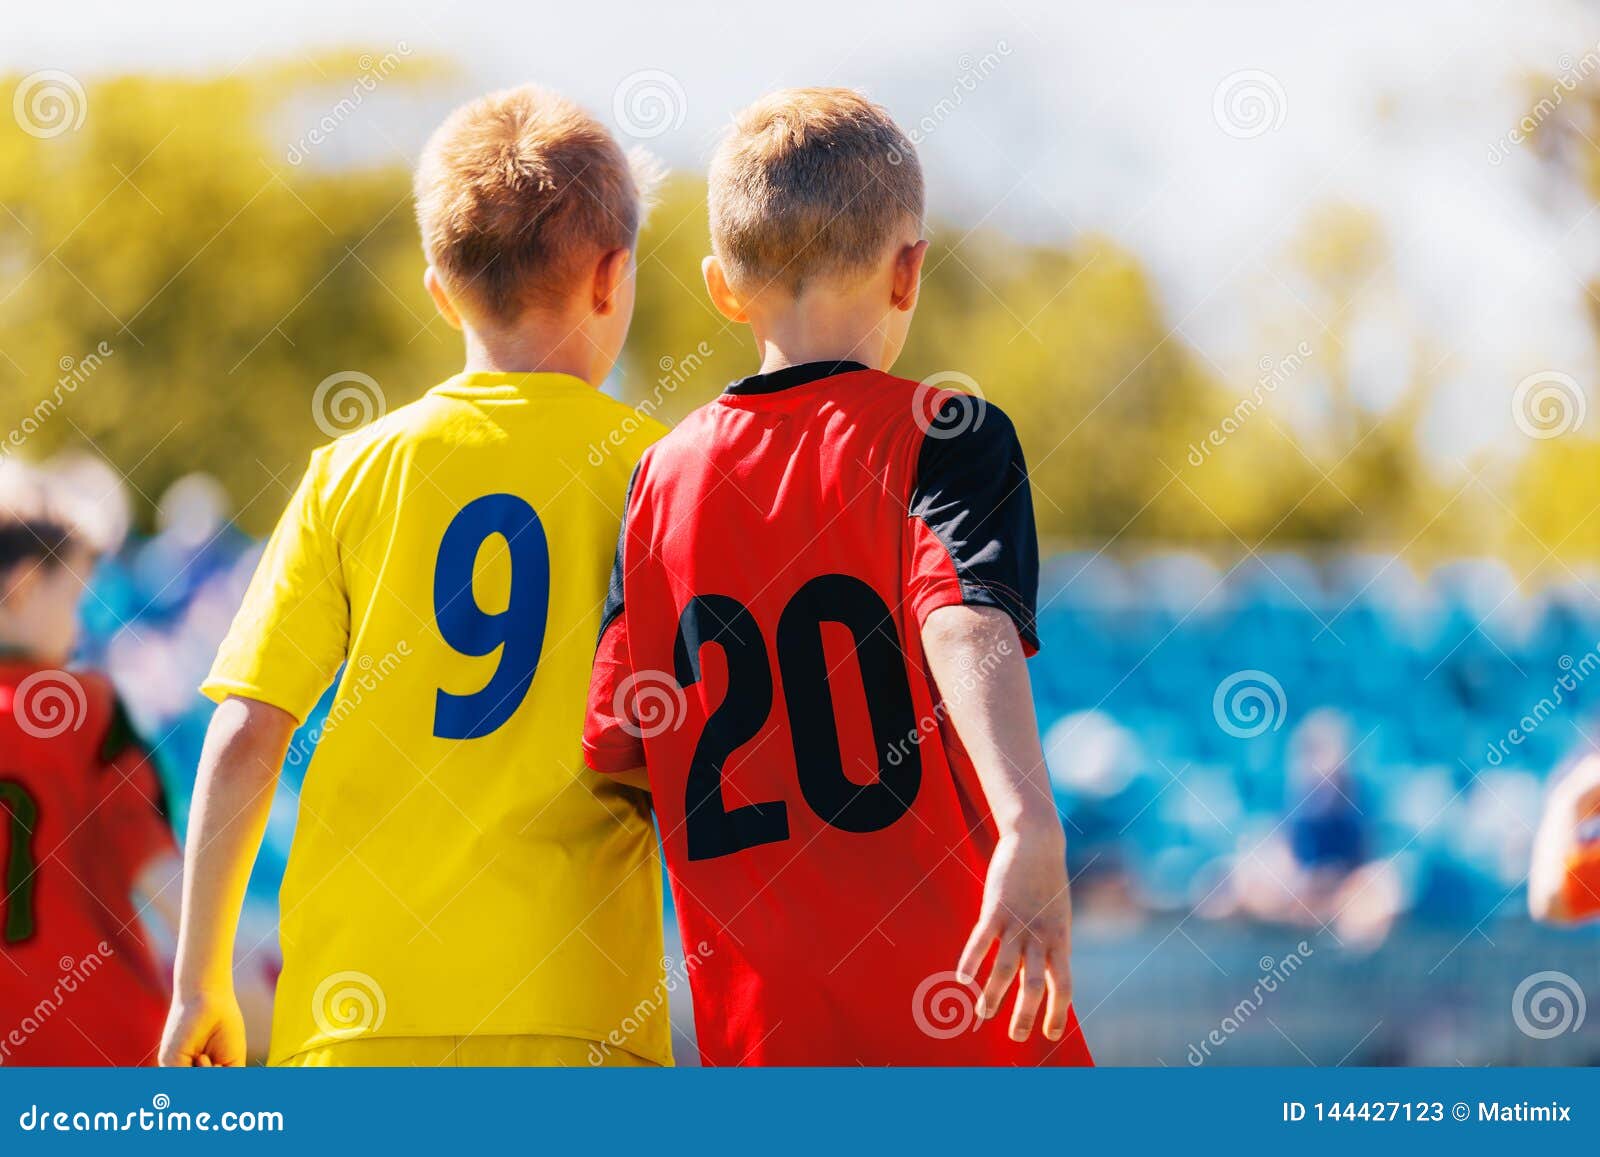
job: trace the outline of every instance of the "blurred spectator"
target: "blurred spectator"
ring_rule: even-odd
[[[1262,839],[1244,848],[1223,887],[1223,895],[1206,907],[1208,916],[1238,915],[1269,922],[1329,928],[1344,946],[1360,950],[1374,947],[1386,938],[1399,911],[1401,890],[1391,863],[1371,856],[1371,819],[1358,800],[1363,792],[1349,770],[1351,751],[1348,722],[1339,711],[1324,708],[1311,713],[1297,728],[1291,740],[1285,815]]]

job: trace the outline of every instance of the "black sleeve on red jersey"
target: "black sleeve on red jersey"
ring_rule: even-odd
[[[111,714],[106,732],[101,742],[98,755],[100,764],[108,770],[127,753],[149,763],[153,773],[152,798],[150,802],[158,815],[170,820],[171,812],[165,785],[156,769],[154,757],[140,736],[120,695],[112,700]]]
[[[1012,617],[1030,653],[1039,646],[1035,625],[1039,566],[1037,533],[1026,466],[1012,420],[996,406],[964,395],[950,398],[942,405],[920,448],[909,508],[942,543],[954,566],[964,603],[999,607]]]
[[[585,764],[597,773],[616,774],[645,766],[642,733],[632,715],[634,697],[628,691],[634,683],[628,634],[629,625],[624,606],[625,555],[628,532],[628,509],[639,470],[637,465],[628,485],[615,555],[590,677],[582,740]]]
[[[603,638],[608,628],[623,613],[624,565],[624,546],[628,529],[628,512],[634,487],[640,467],[636,463],[625,492],[617,544],[602,613],[599,637]]]

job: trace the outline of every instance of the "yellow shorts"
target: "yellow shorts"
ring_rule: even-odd
[[[652,1063],[621,1049],[578,1038],[557,1036],[490,1036],[458,1037],[367,1037],[337,1042],[296,1054],[280,1062],[283,1067],[656,1067]]]

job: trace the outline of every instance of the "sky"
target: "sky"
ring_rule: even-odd
[[[532,78],[569,92],[676,167],[700,168],[730,112],[771,87],[822,83],[855,86],[884,102],[919,139],[934,217],[1061,243],[1087,233],[1106,235],[1137,253],[1155,274],[1174,332],[1231,381],[1253,382],[1261,364],[1327,341],[1327,326],[1348,324],[1357,396],[1380,410],[1419,372],[1436,380],[1440,398],[1426,426],[1427,447],[1446,466],[1485,450],[1514,453],[1528,444],[1512,416],[1516,384],[1533,374],[1566,374],[1588,397],[1597,370],[1584,282],[1600,273],[1599,215],[1577,190],[1562,190],[1509,133],[1558,76],[1600,71],[1600,9],[1564,0],[1477,2],[1098,3],[809,0],[801,7],[715,3],[613,4],[355,2],[291,0],[242,7],[195,0],[79,0],[10,11],[0,68],[23,72],[57,68],[81,76],[144,68],[219,72],[336,47],[450,56],[462,67],[438,101]],[[1298,277],[1294,247],[1331,205],[1369,214],[1391,256],[1344,317],[1333,319]],[[376,112],[365,147],[414,153],[439,109]],[[340,146],[364,147],[359,124]]]

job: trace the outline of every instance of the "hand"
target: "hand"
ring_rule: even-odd
[[[175,999],[165,1026],[159,1052],[159,1064],[164,1067],[239,1067],[246,1063],[246,1037],[243,1017],[234,994],[230,991],[224,994],[207,995],[186,999]]]
[[[1072,990],[1070,970],[1071,904],[1062,840],[1058,826],[1053,837],[1012,834],[1001,838],[989,865],[981,914],[961,956],[956,975],[964,983],[971,983],[997,940],[999,947],[978,1004],[978,1014],[986,1020],[997,1014],[1019,970],[1022,978],[1010,1025],[1010,1038],[1020,1042],[1029,1039],[1043,998],[1048,995],[1043,1034],[1051,1041],[1061,1040],[1067,1024]]]
[[[1564,824],[1574,828],[1585,821],[1600,816],[1600,760],[1593,756],[1587,756],[1558,781],[1550,791],[1550,810]]]

